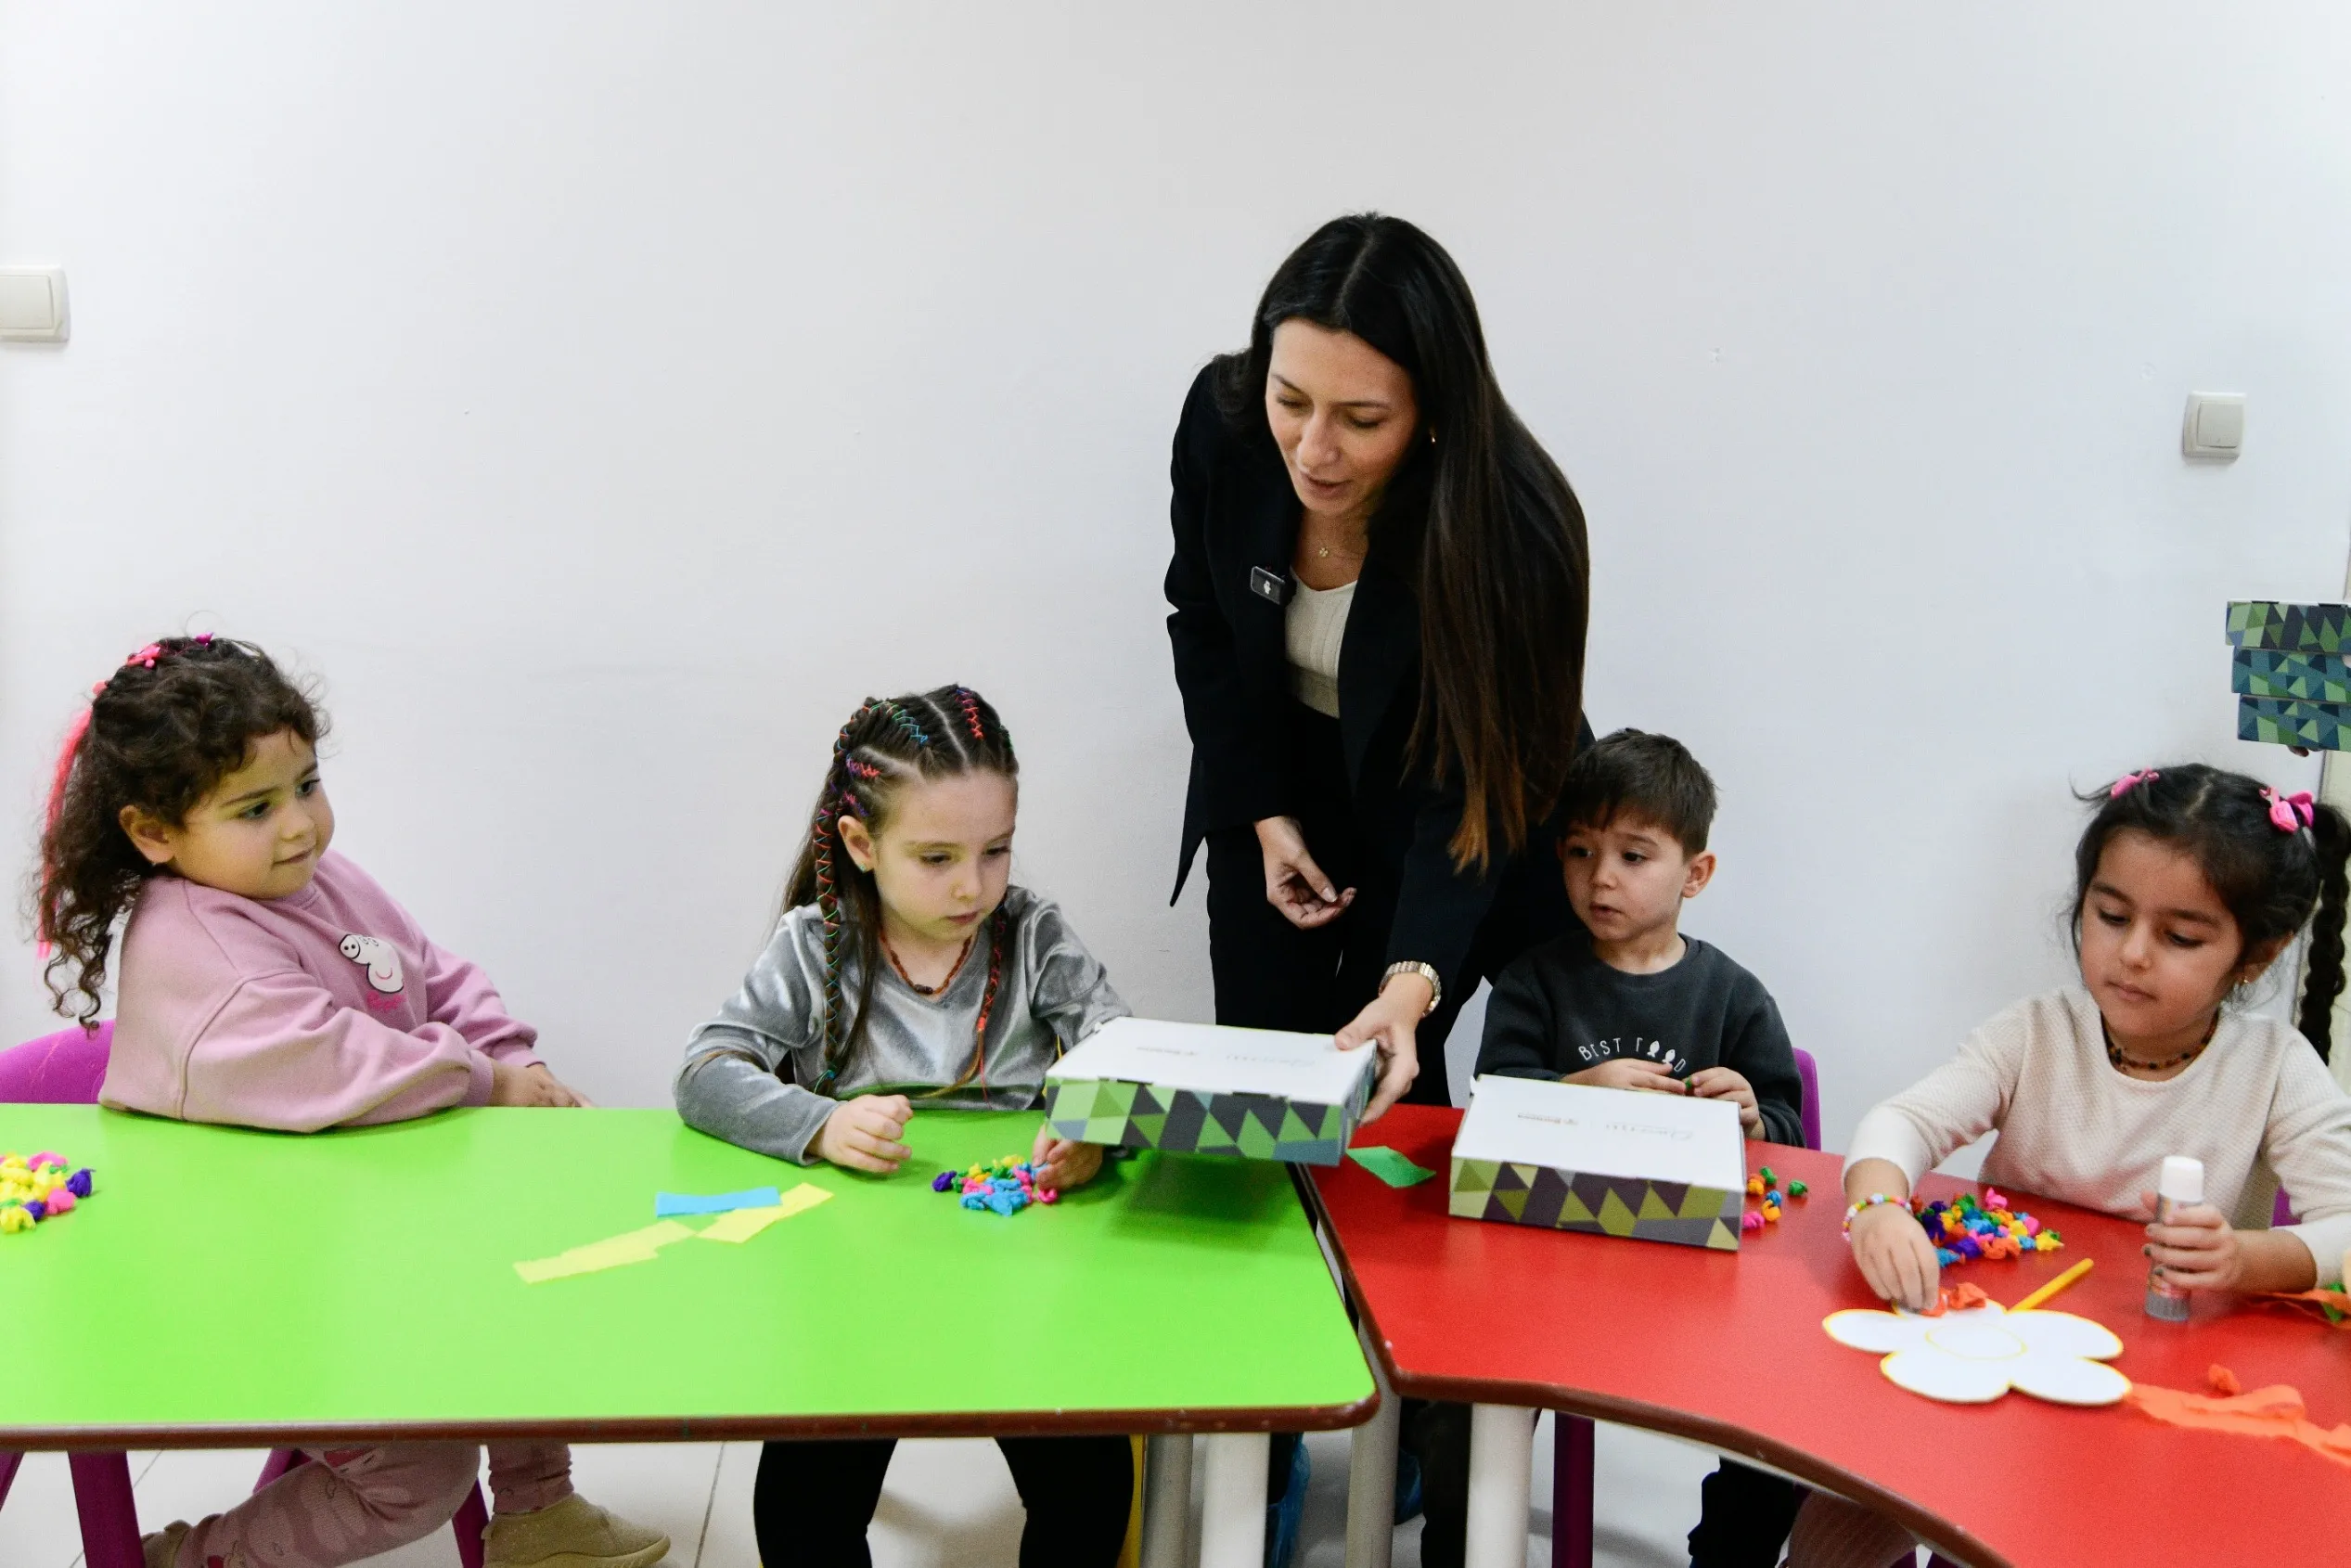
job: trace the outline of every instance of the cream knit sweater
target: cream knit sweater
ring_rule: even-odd
[[[1855,1133],[1847,1163],[1876,1157],[1898,1164],[1912,1182],[1960,1147],[1997,1128],[1999,1137],[1982,1166],[1983,1182],[2143,1221],[2153,1217],[2139,1194],[2153,1189],[2163,1157],[2186,1154],[2204,1162],[2206,1199],[2241,1228],[2266,1228],[2281,1183],[2301,1223],[2285,1229],[2310,1249],[2322,1285],[2341,1279],[2345,1249],[2351,1246],[2351,1102],[2306,1039],[2289,1025],[2267,1018],[2224,1014],[2207,1050],[2175,1078],[2157,1083],[2127,1077],[2107,1060],[2099,1011],[2088,992],[2075,986],[2020,1003],[1982,1025],[1963,1043],[1955,1060],[1867,1113]]]

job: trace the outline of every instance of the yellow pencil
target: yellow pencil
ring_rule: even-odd
[[[2033,1310],[2074,1284],[2092,1268],[2095,1259],[2084,1258],[2023,1298],[2008,1310],[2012,1313]]]

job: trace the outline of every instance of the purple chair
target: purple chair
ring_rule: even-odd
[[[0,1052],[0,1103],[95,1104],[106,1073],[114,1025],[109,1020],[89,1034],[77,1026]],[[125,1456],[120,1452],[75,1453],[69,1458],[87,1568],[144,1568],[132,1483]],[[488,1511],[479,1484],[452,1522],[462,1568],[482,1568]],[[282,1449],[272,1452],[255,1486],[256,1491],[306,1460],[298,1450]],[[4,1504],[23,1456],[0,1451],[0,1504]]]
[[[1593,1557],[1593,1523],[1595,1428],[1592,1420],[1560,1412],[1555,1419],[1552,1568],[1591,1568]],[[1799,1047],[1793,1053],[1802,1088],[1800,1117],[1805,1147],[1818,1150],[1820,1147],[1818,1068],[1814,1057]]]

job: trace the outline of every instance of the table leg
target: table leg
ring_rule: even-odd
[[[1524,1568],[1530,1494],[1534,1412],[1524,1408],[1480,1404],[1472,1407],[1470,1484],[1464,1568]]]
[[[1200,1568],[1263,1568],[1269,1440],[1266,1433],[1214,1433],[1204,1438],[1204,1476]]]
[[[1402,1404],[1382,1382],[1381,1409],[1370,1420],[1353,1430],[1352,1438],[1344,1568],[1391,1568],[1394,1524],[1394,1492]]]
[[[1194,1437],[1188,1433],[1160,1433],[1147,1439],[1146,1488],[1140,1557],[1141,1568],[1188,1568]]]
[[[132,1484],[125,1454],[115,1452],[71,1453],[69,1462],[84,1543],[84,1562],[87,1568],[143,1568],[143,1555]]]
[[[1553,1498],[1553,1568],[1592,1568],[1595,1449],[1595,1425],[1591,1420],[1559,1411],[1556,1416]]]

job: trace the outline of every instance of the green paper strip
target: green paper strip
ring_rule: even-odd
[[[1435,1173],[1420,1166],[1393,1149],[1382,1146],[1365,1146],[1347,1149],[1347,1156],[1391,1188],[1408,1188],[1432,1177]]]

